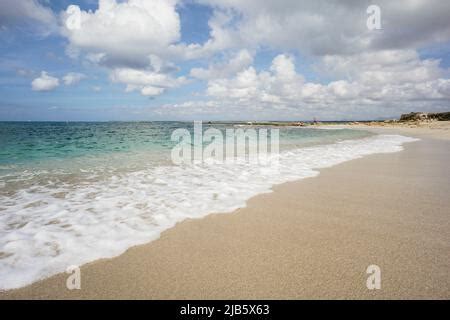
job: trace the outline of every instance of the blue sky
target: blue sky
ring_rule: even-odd
[[[404,8],[380,0],[382,30],[368,30],[366,4],[342,5],[325,1],[317,6],[305,1],[247,1],[203,0],[195,1],[155,0],[103,1],[101,5],[96,0],[70,1],[4,0],[0,7],[0,120],[60,120],[65,121],[222,119],[227,120],[308,120],[314,117],[325,120],[387,118],[412,110],[439,111],[449,110],[450,90],[450,24],[448,20],[450,6],[442,1],[405,1]],[[70,26],[74,18],[78,23],[75,29]]]

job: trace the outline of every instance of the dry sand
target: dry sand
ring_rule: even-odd
[[[63,299],[69,298],[208,299],[270,299],[337,298],[341,299],[376,298],[450,298],[450,141],[429,139],[406,144],[403,152],[373,155],[322,170],[320,176],[276,186],[273,193],[260,195],[249,200],[247,207],[230,214],[213,214],[198,220],[188,220],[163,233],[160,239],[148,244],[132,248],[117,258],[97,261],[81,267],[81,290],[68,291],[65,286],[67,274],[60,274],[21,289],[0,294],[0,298],[40,298]],[[373,263],[381,267],[381,289],[371,291],[366,288],[366,268]]]
[[[343,127],[355,129],[374,130],[381,133],[399,133],[415,137],[423,137],[444,140],[450,140],[450,121],[417,121],[415,122],[405,122],[389,123],[377,122],[341,125]]]

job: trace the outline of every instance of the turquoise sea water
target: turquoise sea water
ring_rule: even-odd
[[[169,138],[175,129],[185,128],[193,132],[193,123],[177,122],[104,122],[100,123],[14,122],[0,122],[0,289],[19,287],[64,270],[71,265],[79,265],[99,258],[116,256],[131,246],[147,242],[159,237],[160,233],[183,219],[201,217],[212,212],[229,212],[244,205],[251,196],[269,191],[274,184],[317,175],[318,169],[334,165],[372,153],[400,151],[402,143],[412,140],[399,136],[379,136],[368,132],[348,129],[332,130],[292,127],[279,127],[280,145],[279,165],[275,166],[260,166],[250,163],[213,164],[177,166],[171,162],[171,151],[176,143]],[[249,128],[234,124],[204,124],[204,130],[213,127],[222,131],[232,128]]]
[[[0,122],[0,178],[3,178],[3,182],[10,181],[7,187],[0,189],[0,193],[6,191],[10,193],[35,184],[40,185],[61,183],[68,179],[77,182],[84,179],[97,178],[106,178],[117,173],[130,172],[160,165],[171,165],[170,152],[177,142],[171,141],[171,134],[175,129],[186,128],[193,134],[193,122],[97,122]],[[352,130],[325,130],[306,128],[277,127],[280,131],[280,151],[296,148],[370,136],[369,132]],[[225,132],[225,129],[252,128],[259,129],[255,127],[228,124],[203,124],[203,131],[213,127]]]
[[[178,128],[187,128],[192,132],[194,123],[182,122],[44,122],[0,122],[0,164],[3,170],[8,167],[27,166],[31,168],[35,165],[43,164],[47,161],[53,165],[53,161],[68,161],[84,157],[90,158],[116,155],[123,155],[130,159],[135,155],[145,151],[149,156],[149,160],[158,159],[168,159],[171,149],[175,144],[170,138],[173,131]],[[300,128],[281,127],[280,136],[281,148],[285,149],[323,143],[332,143],[340,140],[366,137],[371,134],[365,131],[347,130],[323,130],[307,128]],[[226,128],[239,128],[239,125],[227,124],[203,124],[204,130],[213,127],[222,130]],[[243,129],[251,127],[246,125]]]

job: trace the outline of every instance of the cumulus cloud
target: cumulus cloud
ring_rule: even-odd
[[[56,18],[52,10],[44,6],[35,0],[2,0],[0,6],[0,26],[28,25],[32,24],[34,30],[42,34],[47,34],[55,30],[56,30]]]
[[[326,83],[307,82],[296,70],[294,57],[284,54],[276,56],[268,69],[257,71],[253,66],[249,66],[231,76],[219,78],[209,78],[206,93],[210,100],[199,102],[190,102],[174,105],[172,109],[167,105],[160,109],[159,113],[185,113],[188,105],[195,114],[207,114],[212,117],[217,110],[227,110],[227,116],[235,114],[237,118],[247,114],[250,119],[258,119],[299,117],[303,119],[316,116],[333,118],[379,116],[380,107],[385,114],[395,114],[401,110],[407,111],[414,106],[424,110],[442,109],[450,99],[450,80],[443,76],[448,72],[439,67],[439,60],[421,60],[414,50],[384,50],[376,52],[342,56],[341,55],[325,56],[320,63],[322,69],[329,70],[329,75],[336,78]]]
[[[71,5],[62,13],[63,34],[69,41],[69,46],[66,51],[70,56],[75,57],[82,54],[87,61],[107,67],[110,71],[110,77],[112,81],[125,84],[128,92],[137,90],[144,96],[156,96],[162,94],[166,89],[176,87],[184,83],[185,79],[172,76],[179,69],[167,58],[170,46],[178,41],[180,37],[180,19],[176,9],[177,0],[130,0],[126,1],[106,0],[100,0],[98,9],[94,11],[83,11],[76,5]]]
[[[31,84],[33,92],[34,91],[50,91],[54,89],[59,86],[59,79],[51,76],[45,71],[42,71],[40,77],[37,78],[33,80]]]
[[[143,96],[156,96],[161,94],[168,88],[174,88],[186,83],[187,79],[184,77],[175,78],[170,75],[151,71],[127,68],[116,68],[111,73],[111,80],[114,82],[123,83],[127,85],[127,91],[132,91],[139,90]]]
[[[244,104],[258,101],[272,103],[280,103],[285,99],[289,97],[293,98],[298,94],[298,90],[302,87],[304,80],[302,76],[296,73],[295,68],[294,61],[292,57],[282,54],[274,58],[271,65],[270,70],[266,71],[257,72],[253,66],[251,66],[240,72],[234,77],[230,78],[214,79],[209,81],[207,91],[208,95],[218,98],[227,99],[235,99],[236,101]]]
[[[62,15],[63,33],[68,39],[71,47],[88,53],[105,64],[117,66],[142,67],[148,65],[149,54],[161,54],[171,44],[177,41],[180,37],[180,23],[179,16],[175,9],[176,0],[133,0],[118,2],[114,0],[100,0],[98,9],[94,12],[81,10],[78,5],[70,5]]]
[[[201,3],[211,5],[218,11],[223,11],[233,15],[235,23],[229,24],[217,25],[215,32],[224,43],[228,39],[233,39],[228,45],[242,45],[251,46],[266,45],[285,50],[295,50],[314,55],[341,54],[354,54],[369,50],[401,49],[412,48],[430,43],[448,41],[450,37],[450,23],[448,17],[450,10],[450,2],[437,0],[392,1],[386,0],[380,0],[375,3],[381,8],[382,22],[382,30],[374,32],[366,28],[367,10],[368,3],[363,1],[291,0],[269,0],[265,1],[253,0],[240,1],[236,0],[197,0]]]
[[[236,32],[237,30],[232,26],[235,18],[234,13],[228,10],[214,10],[212,17],[208,20],[208,25],[210,29],[209,38],[204,44],[194,43],[189,44],[181,43],[173,44],[168,47],[167,54],[176,58],[188,60],[210,57],[219,52],[223,52],[224,50],[233,49],[244,47],[249,45],[249,43],[244,43]]]
[[[270,96],[274,100],[286,103],[300,103],[306,101],[310,103],[336,102],[340,100],[371,100],[375,101],[390,100],[406,100],[449,99],[450,97],[445,89],[450,80],[442,77],[446,71],[439,68],[439,60],[421,60],[415,51],[407,50],[389,50],[350,56],[326,56],[323,60],[324,68],[336,74],[337,80],[331,81],[327,84],[305,82],[302,76],[296,73],[293,60],[283,55],[277,56],[273,61],[269,72],[265,71],[258,73],[251,67],[240,73],[234,78],[211,81],[207,92],[214,96],[245,98],[251,100],[259,99],[263,101],[265,96]],[[253,88],[253,90],[242,90],[242,88]]]
[[[249,51],[245,49],[238,52],[229,62],[225,63],[211,64],[207,69],[203,68],[195,68],[191,69],[190,74],[193,77],[204,80],[207,79],[221,78],[233,75],[247,67],[253,63],[253,58]]]
[[[69,72],[69,73],[65,75],[62,79],[65,85],[67,86],[74,85],[78,83],[87,76],[81,73],[73,72]]]

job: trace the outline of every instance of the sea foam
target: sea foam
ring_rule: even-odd
[[[97,259],[117,256],[130,247],[157,239],[162,232],[187,218],[199,218],[211,213],[229,212],[245,206],[248,199],[258,194],[270,192],[273,185],[319,175],[318,169],[329,167],[350,160],[377,153],[401,152],[403,143],[418,140],[398,135],[378,135],[371,137],[285,151],[280,154],[278,166],[263,166],[247,163],[223,164],[205,164],[197,166],[161,166],[111,177],[106,180],[82,185],[63,184],[57,188],[41,186],[32,187],[22,190],[12,197],[0,196],[0,288],[4,290],[21,287],[59,272],[64,272],[69,265],[80,265]]]

